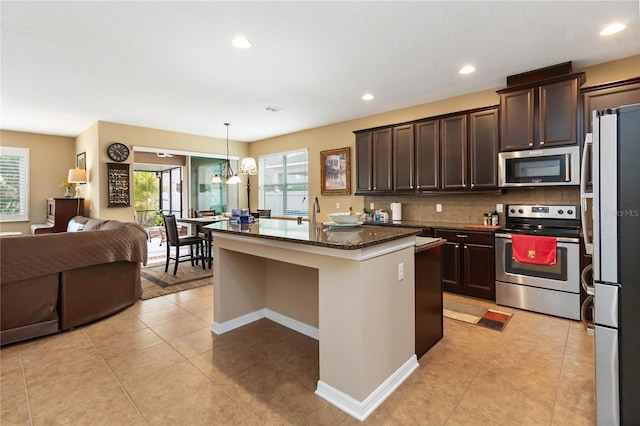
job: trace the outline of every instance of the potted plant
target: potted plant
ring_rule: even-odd
[[[64,193],[65,198],[71,198],[72,194],[71,194],[70,190],[73,185],[72,183],[68,182],[67,178],[63,178],[60,183],[59,187],[64,187],[65,189],[65,195]]]

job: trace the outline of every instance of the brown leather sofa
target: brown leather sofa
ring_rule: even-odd
[[[147,233],[138,224],[76,216],[68,223],[68,232],[39,235],[0,237],[0,344],[3,345],[70,329],[104,317],[119,311],[135,303],[141,295],[140,268],[147,260]]]

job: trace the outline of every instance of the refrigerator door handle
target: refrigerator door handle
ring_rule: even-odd
[[[593,317],[593,296],[589,295],[584,301],[581,307],[581,311],[580,318],[583,324],[585,331],[587,335],[595,335],[595,324],[587,318],[587,314],[590,309]]]
[[[588,264],[583,270],[581,274],[581,281],[582,287],[587,295],[595,295],[595,287],[589,284],[590,280],[589,279],[589,274],[591,274],[591,282],[593,278],[592,268],[593,270],[593,264]]]
[[[589,147],[593,145],[593,138],[591,133],[588,133],[585,138],[585,141],[583,149],[581,165],[580,188],[581,214],[581,221],[583,237],[585,248],[585,252],[588,254],[593,254],[593,240],[589,239],[587,223],[587,199],[593,197],[593,193],[587,193],[586,189],[587,183],[587,161],[588,157],[587,155]]]

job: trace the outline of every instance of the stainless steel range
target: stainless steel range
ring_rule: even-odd
[[[580,205],[507,205],[505,227],[498,230],[495,235],[496,297],[497,304],[576,320],[580,320]],[[517,262],[513,257],[512,234],[518,234],[556,237],[556,262],[552,265],[541,265]]]

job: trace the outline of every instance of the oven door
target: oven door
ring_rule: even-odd
[[[513,259],[512,250],[511,234],[496,234],[495,246],[496,264],[496,280],[504,282],[560,291],[576,293],[580,293],[579,238],[557,238],[557,247],[556,251],[557,263],[549,266],[520,263]]]

